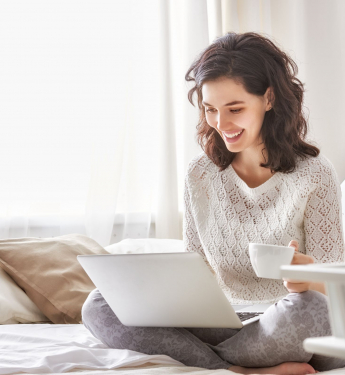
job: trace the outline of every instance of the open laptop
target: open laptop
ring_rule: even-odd
[[[216,279],[204,261],[200,254],[193,252],[176,252],[171,253],[110,254],[106,255],[79,255],[77,259],[123,325],[129,326],[166,327],[180,327],[229,328],[238,329],[259,319],[261,314],[270,306],[269,304],[232,306],[218,284]]]

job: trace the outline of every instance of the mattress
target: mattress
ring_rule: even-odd
[[[204,375],[208,374],[227,375],[235,373],[227,370],[211,370],[195,367],[186,366],[166,355],[149,355],[129,350],[122,350],[110,348],[97,339],[81,324],[70,325],[60,324],[14,324],[0,326],[0,374],[17,374],[21,373],[40,374],[44,373],[59,374],[69,372],[90,375],[102,374],[109,375],[124,375],[135,374],[146,375],[175,374]],[[322,373],[325,374],[345,374],[345,368]]]

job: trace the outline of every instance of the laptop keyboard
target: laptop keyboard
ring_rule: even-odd
[[[242,322],[251,318],[262,315],[264,313],[262,312],[237,312],[237,314],[239,318],[241,321]]]

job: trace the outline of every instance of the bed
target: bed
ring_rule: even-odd
[[[0,374],[17,374],[23,372],[34,374],[40,374],[44,373],[57,374],[68,372],[83,372],[83,374],[163,374],[180,374],[201,375],[213,373],[218,375],[233,373],[226,370],[210,370],[186,366],[165,355],[147,355],[133,351],[112,349],[101,343],[98,339],[94,338],[82,324],[15,324],[0,326]],[[345,368],[326,372],[328,374],[345,374]]]
[[[165,355],[148,355],[134,351],[109,348],[96,338],[81,324],[77,315],[71,313],[71,306],[78,305],[94,286],[82,280],[80,274],[71,287],[71,277],[60,272],[50,272],[46,265],[44,270],[37,259],[45,264],[45,247],[55,270],[60,266],[65,270],[66,266],[63,261],[70,263],[75,257],[74,252],[69,259],[65,249],[57,248],[57,241],[37,239],[32,244],[32,239],[23,239],[21,243],[14,240],[9,244],[9,240],[0,240],[0,320],[0,375],[25,373],[36,374],[58,374],[72,372],[79,372],[83,374],[126,374],[193,374],[198,375],[211,374],[228,374],[233,372],[226,370],[210,370],[194,367],[189,367]],[[182,241],[149,239],[134,240],[128,239],[104,248],[109,253],[163,252],[183,251]],[[99,245],[77,235],[64,236],[66,249],[78,248],[81,253],[84,244],[89,249],[93,246],[92,252],[105,252]],[[61,292],[64,288],[65,282],[70,290],[78,289],[77,297],[81,294],[80,284],[82,283],[85,294],[79,302],[75,295],[68,296],[68,293],[63,293],[63,304],[61,301]],[[345,374],[345,368],[324,372],[322,374]],[[40,279],[34,279],[37,273],[44,275],[43,284],[39,284]],[[22,252],[14,259],[15,249],[22,248]],[[52,256],[54,247],[61,260]],[[69,272],[75,274],[76,270],[72,268]],[[54,309],[58,305],[59,315]],[[30,254],[29,259],[22,258]],[[68,305],[70,298],[73,304]],[[34,258],[37,251],[38,259]],[[12,258],[6,258],[10,253]],[[32,279],[36,282],[30,284]],[[60,294],[56,294],[59,289]]]

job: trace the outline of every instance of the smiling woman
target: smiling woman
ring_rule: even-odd
[[[186,79],[196,83],[189,93],[191,103],[193,93],[197,91],[200,116],[197,135],[204,151],[190,162],[185,180],[184,202],[185,210],[183,233],[185,251],[199,253],[214,274],[230,304],[270,304],[259,320],[240,329],[222,328],[127,327],[120,322],[97,289],[91,292],[83,307],[83,321],[87,328],[98,338],[109,346],[153,354],[167,354],[187,365],[204,367],[210,369],[225,369],[246,374],[304,374],[344,366],[344,361],[326,357],[316,357],[303,350],[303,340],[308,337],[331,335],[324,289],[309,283],[301,283],[294,280],[265,279],[257,277],[250,263],[248,246],[251,242],[285,246],[289,244],[298,250],[293,259],[294,264],[317,262],[338,262],[344,260],[344,240],[342,236],[340,209],[340,189],[334,167],[315,147],[304,141],[308,127],[302,113],[303,86],[295,76],[297,68],[293,62],[268,39],[253,33],[238,34],[230,33],[217,40],[204,50],[188,71]],[[125,338],[129,336],[133,339],[129,342]]]
[[[216,40],[201,53],[190,67],[185,78],[195,83],[188,93],[189,100],[193,105],[192,94],[197,93],[200,118],[197,128],[197,139],[204,152],[190,162],[185,181],[185,217],[184,234],[186,250],[198,252],[217,276],[218,280],[230,302],[235,304],[274,303],[263,315],[259,322],[243,328],[238,333],[225,335],[223,342],[209,346],[224,360],[235,365],[229,368],[234,372],[251,373],[303,374],[336,367],[340,363],[330,358],[322,358],[322,364],[309,354],[303,358],[301,327],[307,319],[312,319],[312,311],[318,310],[309,332],[304,329],[305,337],[312,337],[329,326],[327,310],[321,307],[326,300],[324,284],[304,283],[293,280],[269,280],[256,277],[251,266],[248,254],[248,244],[252,242],[296,247],[292,264],[344,261],[344,240],[342,236],[340,209],[340,186],[333,166],[320,152],[318,148],[306,141],[308,125],[302,111],[304,86],[296,77],[297,67],[294,61],[268,39],[256,33],[229,33]],[[254,357],[259,353],[273,352],[271,357],[261,361]],[[289,312],[289,307],[300,305],[302,310]],[[325,319],[322,327],[316,327],[318,319]],[[298,315],[306,318],[299,321],[295,320]],[[284,326],[288,331],[279,331]],[[287,348],[286,343],[295,343]]]
[[[195,82],[188,95],[189,101],[193,104],[193,93],[197,92],[200,117],[197,136],[199,144],[213,162],[219,166],[220,171],[224,170],[234,161],[237,152],[251,146],[245,153],[250,155],[251,150],[260,148],[260,144],[265,144],[260,165],[273,173],[278,171],[287,172],[294,170],[296,163],[296,154],[300,156],[317,156],[320,150],[304,140],[309,128],[302,112],[304,86],[296,76],[298,70],[295,62],[268,39],[253,33],[247,33],[235,38],[230,32],[226,37],[220,38],[204,50],[191,66],[185,76],[185,80]],[[234,135],[243,130],[236,138],[226,137],[226,134]],[[247,165],[244,169],[251,169]]]

